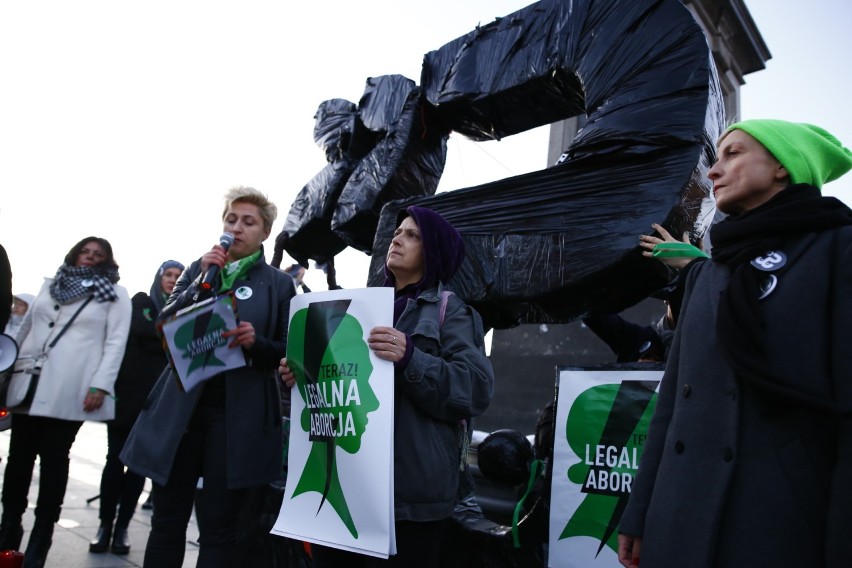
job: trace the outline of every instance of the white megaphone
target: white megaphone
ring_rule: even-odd
[[[13,366],[18,356],[18,346],[15,340],[11,336],[4,334],[0,334],[0,373],[5,372]]]

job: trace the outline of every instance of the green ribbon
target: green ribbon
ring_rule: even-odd
[[[243,277],[259,259],[261,255],[261,251],[259,248],[255,253],[230,263],[226,263],[223,269],[219,274],[221,278],[222,285],[219,291],[221,293],[231,289],[237,279]]]
[[[521,547],[520,543],[518,527],[519,517],[525,500],[531,491],[535,482],[541,473],[540,470],[543,466],[542,460],[536,459],[531,462],[530,467],[530,477],[525,491],[523,495],[516,505],[514,509],[512,524],[512,531],[514,547],[517,549]]]
[[[700,257],[709,258],[708,255],[698,248],[688,243],[680,242],[665,242],[655,245],[652,255],[655,258],[695,258]]]

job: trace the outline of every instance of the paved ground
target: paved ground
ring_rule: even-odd
[[[95,535],[99,524],[98,513],[98,501],[86,502],[99,494],[100,477],[107,449],[106,426],[101,423],[86,422],[80,431],[72,449],[69,482],[60,520],[55,530],[52,547],[45,568],[116,568],[141,567],[145,546],[150,528],[151,512],[138,508],[129,527],[131,550],[129,555],[119,556],[110,553],[94,554],[88,552],[88,543]],[[22,548],[26,547],[29,531],[34,519],[33,510],[38,491],[39,465],[37,461],[29,496],[30,506],[24,518],[25,535]],[[197,547],[194,541],[199,534],[193,517],[187,532],[188,538],[184,568],[194,567],[197,559]],[[0,433],[0,456],[3,460],[0,470],[5,467],[10,435],[8,431]],[[147,499],[150,481],[148,481],[140,501]]]

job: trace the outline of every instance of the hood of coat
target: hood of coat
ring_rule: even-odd
[[[177,268],[182,271],[186,268],[184,265],[178,261],[174,260],[167,260],[161,264],[156,273],[150,289],[149,295],[155,307],[157,314],[164,307],[166,299],[162,290],[162,279],[164,272],[170,268]]]
[[[406,217],[411,216],[417,224],[421,234],[424,262],[423,277],[414,287],[418,293],[429,288],[436,287],[439,282],[446,283],[453,277],[463,262],[465,254],[464,242],[459,232],[445,219],[439,214],[431,209],[414,206],[410,206],[398,213],[396,225],[398,227]],[[393,275],[385,264],[386,285],[393,286],[395,281]]]

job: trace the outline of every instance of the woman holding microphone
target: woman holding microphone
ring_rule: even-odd
[[[233,290],[240,322],[237,327],[223,333],[231,348],[244,350],[247,366],[222,372],[187,392],[182,392],[171,368],[166,370],[152,390],[120,457],[130,469],[153,480],[153,513],[151,529],[143,566],[150,568],[180,568],[184,559],[187,525],[196,502],[200,546],[197,567],[225,567],[237,566],[237,518],[246,489],[263,486],[283,475],[280,393],[276,380],[277,363],[285,353],[290,299],[296,294],[292,278],[266,263],[262,243],[269,236],[278,208],[254,188],[238,187],[227,192],[222,218],[224,231],[233,234],[233,242],[227,250],[218,243],[184,271],[160,316],[161,320],[213,294]],[[212,267],[221,269],[211,283],[209,276]],[[196,501],[196,489],[200,478],[204,479]]]

